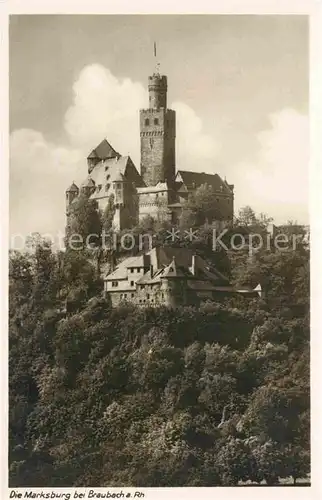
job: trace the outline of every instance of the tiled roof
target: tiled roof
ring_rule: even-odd
[[[120,263],[112,273],[106,276],[107,281],[108,280],[121,279],[125,279],[127,276],[127,269],[129,268],[142,267],[144,266],[144,256],[142,255],[138,255],[140,256],[126,258]]]
[[[118,154],[105,138],[89,155],[88,158],[89,159],[93,158],[102,160],[107,159],[114,158],[121,155]]]
[[[182,170],[178,170],[176,177],[176,182],[183,182],[184,186],[189,190],[197,188],[204,184],[210,185],[215,191],[227,193],[232,193],[231,189],[227,182],[221,179],[221,177],[217,174],[211,174],[196,172],[186,171]]]
[[[141,177],[137,171],[130,157],[128,156],[121,156],[103,160],[96,165],[91,172],[90,177],[97,188],[94,193],[90,197],[91,199],[95,199],[107,197],[112,193],[112,182],[120,182],[126,180],[127,174],[132,168],[132,177],[137,186],[142,186],[143,182]],[[108,184],[110,185],[109,189],[104,189]],[[102,188],[98,190],[98,186],[102,186]]]

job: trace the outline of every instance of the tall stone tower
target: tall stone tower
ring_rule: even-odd
[[[158,69],[148,78],[149,102],[149,109],[140,109],[140,128],[141,150],[141,174],[146,185],[153,186],[160,182],[167,182],[170,189],[173,189],[175,176],[175,146],[176,124],[175,111],[171,110],[167,108],[167,77],[159,74]]]

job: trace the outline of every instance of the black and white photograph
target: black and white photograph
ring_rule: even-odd
[[[234,487],[262,487],[298,487],[311,487],[310,334],[309,98],[310,24],[308,15],[140,14],[61,14],[13,14],[9,16],[9,175],[8,330],[8,486],[12,498],[75,498],[68,491],[87,489],[86,498],[120,498],[127,488],[134,489],[128,498],[144,498],[145,488]],[[58,495],[46,497],[45,489]]]

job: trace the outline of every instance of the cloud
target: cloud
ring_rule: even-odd
[[[73,86],[74,101],[65,114],[64,123],[65,129],[72,144],[83,150],[85,155],[105,137],[120,153],[125,155],[130,154],[137,165],[139,165],[139,109],[145,107],[148,101],[147,92],[141,84],[133,81],[129,78],[121,79],[116,78],[108,69],[96,64],[84,67]]]
[[[277,223],[283,223],[290,219],[308,223],[308,202],[309,190],[308,186],[309,166],[309,118],[293,109],[287,108],[277,113],[270,115],[271,128],[259,133],[257,137],[259,145],[258,157],[256,164],[241,164],[234,167],[234,177],[237,208],[247,204],[251,205],[257,212],[263,212],[273,217]]]
[[[197,115],[193,109],[184,103],[180,102],[174,102],[171,107],[176,110],[176,136],[177,156],[176,161],[178,168],[185,170],[192,170],[202,172],[206,171],[213,172],[215,160],[220,149],[218,144],[213,137],[203,132],[202,121]]]
[[[66,112],[63,121],[68,140],[69,146],[64,147],[48,142],[41,132],[28,129],[22,129],[12,132],[10,140],[10,233],[28,233],[33,231],[46,232],[54,232],[64,229],[65,223],[64,192],[73,179],[78,182],[87,175],[86,156],[105,136],[122,155],[130,154],[139,171],[140,160],[139,109],[147,106],[148,100],[147,90],[139,83],[128,78],[120,79],[116,77],[106,68],[96,63],[83,68],[73,86],[73,102]],[[182,168],[204,170],[205,164],[211,160],[215,151],[214,142],[209,136],[203,133],[201,120],[191,108],[183,103],[178,102],[174,104],[177,111],[177,163]]]
[[[40,131],[24,129],[14,131],[10,138],[10,233],[53,232],[64,229],[65,221],[64,192],[73,180],[80,182],[87,174],[86,156],[105,136],[122,155],[130,154],[138,169],[140,164],[139,109],[146,106],[148,101],[146,88],[128,78],[118,78],[101,65],[94,64],[83,68],[73,86],[73,101],[63,117],[63,123],[67,138],[67,146],[63,147],[48,141]],[[229,170],[228,180],[236,185],[236,207],[249,204],[257,211],[265,211],[277,219],[280,214],[284,219],[295,218],[301,220],[305,217],[307,200],[308,130],[308,119],[290,108],[271,116],[271,128],[258,135],[259,153],[257,165],[242,163]],[[177,111],[177,168],[214,173],[225,154],[214,136],[203,131],[202,121],[192,108],[181,102],[176,102],[171,106]]]
[[[33,232],[54,233],[64,229],[65,223],[65,190],[71,183],[73,179],[78,180],[80,171],[81,158],[79,150],[71,148],[64,148],[46,141],[41,133],[30,129],[20,129],[11,133],[10,142],[10,194],[9,205],[10,233],[26,235]]]

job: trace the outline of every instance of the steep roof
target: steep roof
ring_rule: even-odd
[[[97,188],[90,198],[93,199],[108,197],[112,192],[112,183],[115,182],[126,180],[128,174],[131,172],[131,176],[137,187],[143,185],[142,179],[129,156],[120,156],[103,160],[96,165],[92,170],[90,176]],[[109,184],[110,188],[106,191],[105,187]],[[101,190],[98,186],[102,186]]]
[[[95,183],[93,179],[89,176],[88,176],[86,180],[80,185],[83,187],[94,187],[95,185]]]
[[[126,269],[133,267],[151,267],[136,283],[154,283],[158,282],[163,278],[188,278],[189,280],[206,281],[213,285],[225,286],[229,285],[229,280],[212,266],[211,269],[201,257],[195,256],[196,273],[192,274],[192,261],[195,254],[193,250],[186,248],[165,247],[155,247],[150,252],[134,257],[130,257],[121,262],[114,272],[106,277],[107,280],[116,279],[125,279],[127,273]]]
[[[120,156],[118,152],[117,153],[105,138],[96,148],[94,148],[87,158],[90,159],[94,158],[97,159],[103,160],[113,158]]]
[[[65,191],[67,192],[79,192],[79,189],[75,183],[73,182],[70,187]]]
[[[197,188],[204,184],[208,184],[216,191],[226,193],[231,193],[232,190],[228,183],[222,179],[218,174],[212,174],[188,171],[178,170],[177,172],[175,182],[182,182],[185,187],[189,190]]]

